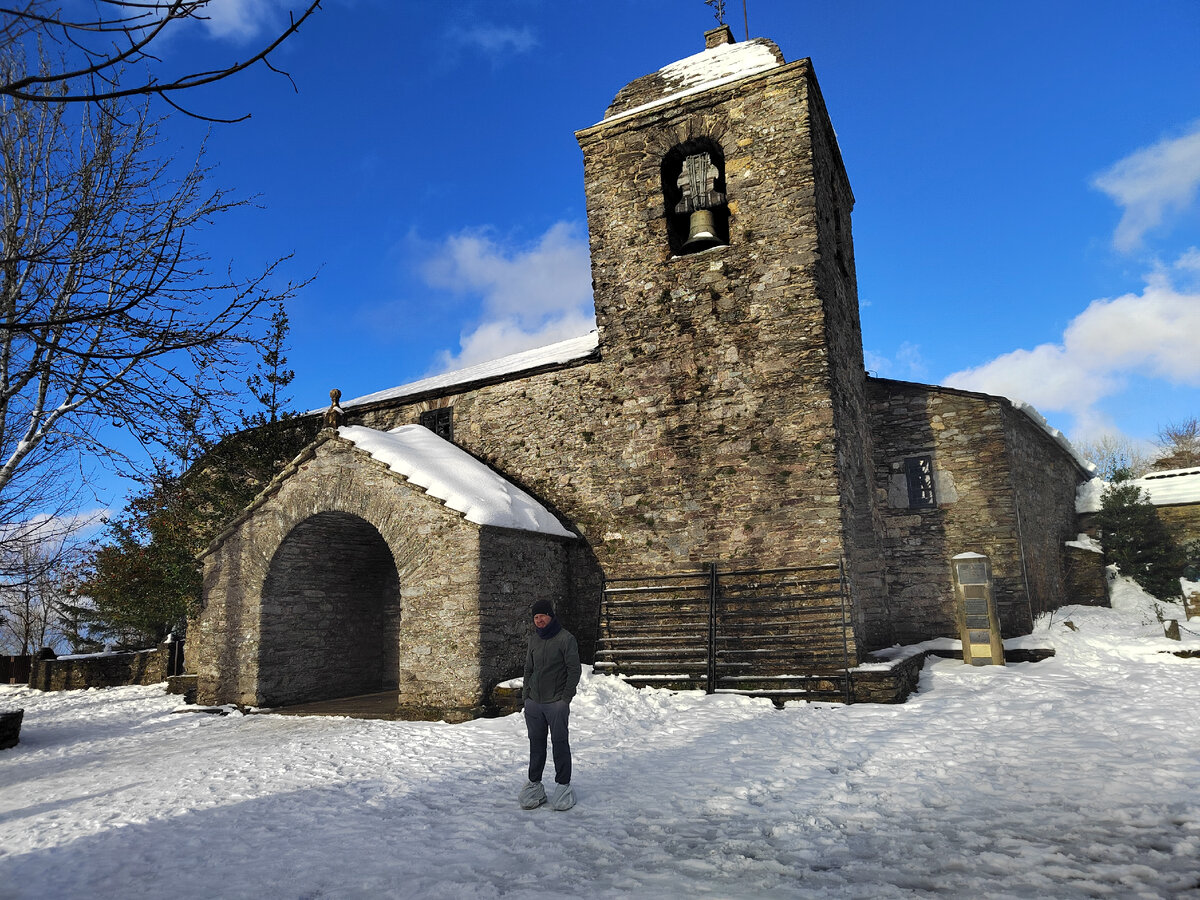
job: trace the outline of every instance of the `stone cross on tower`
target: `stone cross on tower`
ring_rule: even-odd
[[[707,152],[686,157],[677,184],[682,192],[682,198],[676,206],[675,213],[688,214],[703,209],[712,209],[725,203],[725,194],[714,189],[720,173]]]

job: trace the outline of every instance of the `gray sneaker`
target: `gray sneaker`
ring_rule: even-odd
[[[570,784],[555,784],[549,803],[552,809],[559,811],[565,811],[570,809],[575,805],[576,800],[574,792]]]
[[[527,810],[536,809],[547,802],[547,795],[541,782],[527,782],[521,790],[518,797],[521,808]]]

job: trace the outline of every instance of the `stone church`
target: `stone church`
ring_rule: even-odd
[[[705,572],[752,572],[746,591],[788,572],[832,572],[822,618],[768,621],[754,646],[728,652],[770,654],[772,677],[800,679],[816,671],[855,670],[880,648],[958,635],[963,621],[952,569],[955,556],[987,557],[993,624],[1006,637],[1029,633],[1034,616],[1067,601],[1068,542],[1076,536],[1075,489],[1091,475],[1065,442],[1033,412],[998,396],[871,377],[864,370],[851,224],[853,193],[810,60],[787,61],[769,40],[736,41],[724,26],[706,34],[706,49],[621,88],[600,122],[576,133],[582,147],[597,330],[588,336],[335,405],[329,427],[214,542],[204,557],[204,607],[189,631],[189,655],[202,701],[271,706],[387,690],[412,713],[466,717],[482,709],[495,685],[521,673],[530,602],[550,598],[598,670],[687,675],[685,659],[651,663],[698,607],[655,607],[674,579]],[[713,689],[719,648],[715,588],[709,594],[707,662],[696,665],[692,685]],[[649,646],[616,664],[621,614]],[[636,584],[645,589],[622,594],[614,585]],[[797,600],[794,587],[772,595]]]

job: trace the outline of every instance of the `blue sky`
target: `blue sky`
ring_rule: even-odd
[[[962,386],[1024,398],[1075,439],[1110,431],[1148,440],[1162,424],[1200,413],[1200,3],[1191,0],[970,3],[748,1],[750,33],[777,41],[788,60],[812,57],[857,198],[853,223],[867,366],[881,376]],[[201,237],[215,260],[248,270],[290,252],[292,277],[317,276],[291,306],[295,406],[322,407],[332,386],[349,398],[588,330],[591,314],[581,156],[573,132],[598,121],[617,90],[633,79],[700,50],[713,13],[701,0],[523,0],[415,2],[411,0],[325,0],[324,8],[276,57],[300,89],[264,69],[187,98],[194,110],[215,115],[253,114],[248,123],[212,127],[207,149],[215,183],[256,198],[258,207],[222,219]],[[210,33],[176,43],[166,64],[197,54],[237,53],[287,7],[283,0],[228,0]],[[166,132],[183,156],[210,127],[175,116]],[[729,0],[729,20],[742,38],[742,3]]]

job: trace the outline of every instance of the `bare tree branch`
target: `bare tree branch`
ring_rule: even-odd
[[[157,122],[120,100],[103,100],[82,109],[0,95],[0,523],[19,523],[69,506],[66,486],[78,483],[83,459],[100,458],[122,468],[131,465],[119,442],[111,440],[113,424],[151,446],[168,434],[179,409],[216,410],[241,386],[234,374],[243,353],[256,341],[261,323],[297,286],[274,287],[282,259],[250,277],[238,277],[230,270],[214,275],[192,237],[219,214],[246,204],[208,186],[201,160],[185,166],[157,156]],[[0,555],[7,538],[0,532]]]
[[[80,562],[80,548],[60,534],[29,534],[16,544],[12,555],[17,567],[0,575],[0,649],[21,655],[32,653],[43,647],[60,645],[66,637],[69,582],[67,572]]]
[[[215,0],[96,0],[94,16],[72,19],[43,0],[27,0],[19,6],[0,7],[0,48],[23,47],[25,59],[36,59],[47,42],[61,46],[68,60],[61,66],[27,71],[24,67],[7,73],[0,83],[0,95],[35,103],[90,103],[139,96],[157,96],[189,116],[217,122],[239,122],[249,115],[229,119],[206,116],[183,107],[172,95],[219,82],[261,63],[287,78],[295,90],[295,81],[269,57],[319,9],[321,0],[297,0],[297,8],[288,12],[288,26],[278,30],[248,58],[223,62],[207,69],[162,75],[162,61],[152,50],[188,24],[208,19],[207,12]],[[127,82],[131,66],[146,66],[146,76],[133,84]],[[27,46],[35,40],[43,47]]]
[[[1153,467],[1157,469],[1167,469],[1200,466],[1200,417],[1192,416],[1176,422],[1169,422],[1158,430],[1158,444],[1163,452]]]

